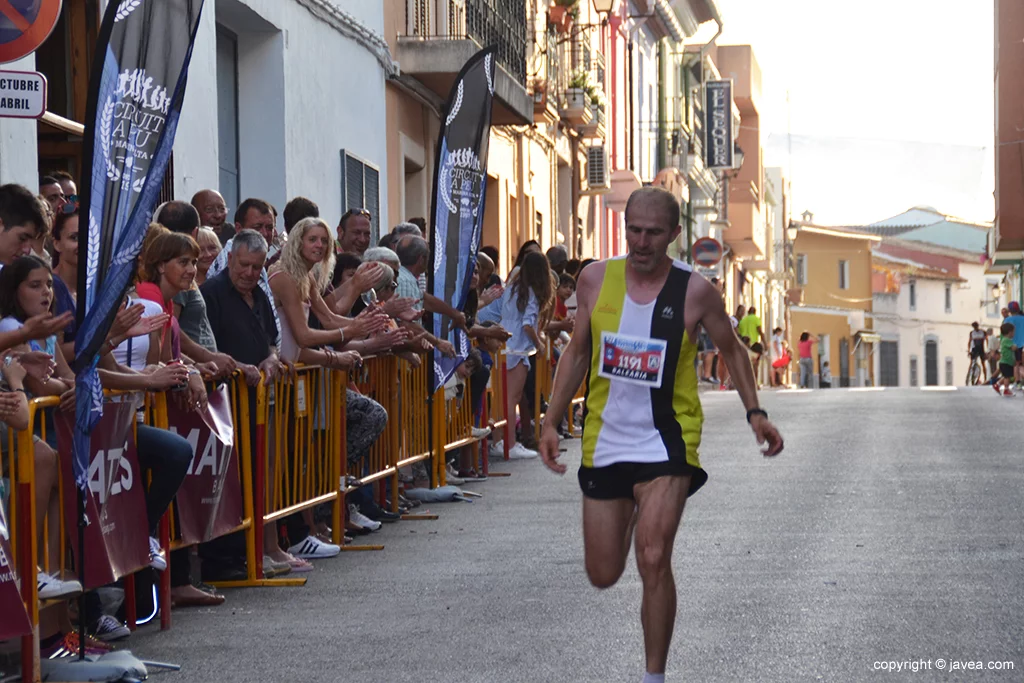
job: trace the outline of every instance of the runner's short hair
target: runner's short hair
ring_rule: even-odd
[[[624,214],[628,223],[629,208],[638,202],[652,202],[656,204],[663,210],[668,221],[668,226],[670,230],[679,226],[680,218],[680,209],[679,202],[673,194],[664,188],[653,186],[645,186],[633,191],[628,198]]]

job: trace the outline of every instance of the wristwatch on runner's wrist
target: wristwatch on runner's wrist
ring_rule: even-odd
[[[760,415],[767,419],[769,414],[764,410],[760,408],[753,408],[747,411],[746,417],[748,424],[751,423],[752,417],[755,415]]]

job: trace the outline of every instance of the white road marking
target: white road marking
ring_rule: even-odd
[[[923,386],[919,388],[923,391],[957,391],[959,387],[953,386]]]

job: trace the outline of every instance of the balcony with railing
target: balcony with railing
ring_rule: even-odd
[[[452,84],[463,65],[480,49],[490,46],[496,47],[495,102],[492,117],[493,124],[525,124],[533,121],[533,103],[526,87],[527,25],[525,1],[521,0],[406,0],[406,31],[399,39],[396,57],[402,72],[416,78],[440,98],[447,98]]]

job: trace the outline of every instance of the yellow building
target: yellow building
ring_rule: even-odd
[[[798,354],[797,343],[802,332],[806,331],[821,340],[814,349],[814,370],[816,387],[824,363],[828,362],[832,377],[832,386],[874,386],[872,355],[877,336],[872,331],[870,315],[872,308],[872,247],[882,239],[877,236],[847,229],[820,226],[805,222],[790,222],[792,265],[795,271],[795,288],[790,290],[791,329],[786,332],[795,358]]]

